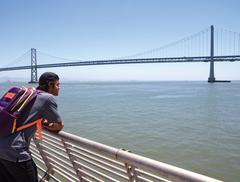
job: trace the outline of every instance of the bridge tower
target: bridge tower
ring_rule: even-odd
[[[37,61],[36,50],[35,48],[31,48],[31,81],[28,83],[38,83],[37,72]]]
[[[210,64],[210,74],[208,80],[208,82],[212,83],[216,81],[214,75],[214,27],[212,24],[211,28],[211,32],[210,43],[210,55],[211,59]]]

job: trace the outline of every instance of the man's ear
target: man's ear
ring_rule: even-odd
[[[48,88],[52,87],[53,86],[52,82],[48,82]]]
[[[52,90],[52,86],[51,82],[48,82],[48,92],[49,92],[51,88]]]

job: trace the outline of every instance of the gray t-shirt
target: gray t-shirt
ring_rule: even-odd
[[[26,161],[31,159],[31,154],[29,150],[30,141],[36,130],[35,126],[27,128],[21,131],[0,139],[0,158],[10,161],[17,162],[21,162]],[[51,94],[45,92],[42,92],[38,93],[37,97],[31,108],[30,108],[26,114],[26,118],[27,118],[25,123],[28,123],[36,120],[42,118],[46,119],[49,122],[60,122],[62,121],[60,116],[57,110],[57,105],[54,98]]]

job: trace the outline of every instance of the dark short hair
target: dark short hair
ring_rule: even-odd
[[[58,80],[59,80],[59,76],[56,74],[52,72],[46,72],[42,74],[39,79],[39,84],[38,89],[40,89],[46,91],[48,90],[48,83],[50,82],[54,82]]]

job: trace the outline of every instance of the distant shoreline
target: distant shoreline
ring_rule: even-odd
[[[207,80],[93,80],[89,81],[73,80],[62,80],[62,83],[150,83],[163,82],[167,82],[171,83],[176,82],[182,83],[181,82],[187,83],[185,82],[204,82],[208,83]],[[4,80],[0,80],[0,83],[18,83],[29,84],[28,81],[22,81]],[[235,83],[240,82],[240,80],[231,80],[232,83]],[[216,84],[221,84],[221,82],[216,82]]]

